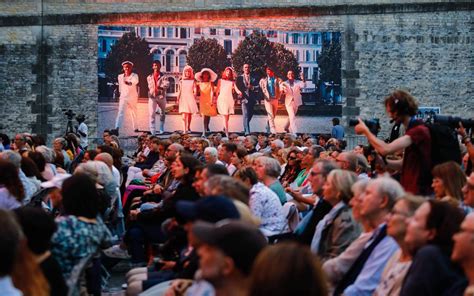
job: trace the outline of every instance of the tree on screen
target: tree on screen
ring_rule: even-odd
[[[221,74],[227,66],[230,66],[230,61],[227,56],[225,50],[222,45],[220,45],[216,39],[206,39],[202,38],[195,41],[188,51],[187,60],[187,64],[193,68],[194,72],[198,72],[203,68],[210,68],[220,76]]]
[[[242,68],[245,63],[249,64],[252,71],[260,75],[264,75],[265,71],[265,66],[270,66],[278,77],[285,79],[287,71],[293,70],[298,78],[300,74],[300,68],[295,56],[291,51],[285,48],[283,44],[271,42],[262,32],[255,31],[242,41],[241,41],[233,53],[232,58],[232,63],[237,72],[240,74],[242,73]]]
[[[321,54],[318,59],[318,64],[320,68],[320,80],[323,82],[330,82],[332,81],[336,84],[341,84],[341,44],[339,39],[331,39],[323,42]]]
[[[150,53],[149,45],[144,38],[137,37],[134,32],[130,32],[123,35],[112,47],[105,60],[105,70],[106,76],[110,79],[116,79],[118,74],[122,73],[122,61],[130,61],[134,63],[133,71],[139,75],[140,96],[147,96],[147,88],[146,77],[152,71],[151,68],[153,60],[153,57]]]

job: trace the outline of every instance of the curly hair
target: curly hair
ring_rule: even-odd
[[[385,98],[384,104],[386,108],[388,107],[390,111],[396,113],[397,116],[406,116],[404,115],[412,116],[416,115],[418,108],[418,104],[415,98],[411,94],[406,91],[402,90],[396,90]]]

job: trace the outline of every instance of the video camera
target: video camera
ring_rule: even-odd
[[[369,128],[370,132],[377,136],[377,135],[381,128],[380,124],[380,120],[377,118],[373,118],[371,119],[367,119],[363,120],[363,121],[368,128]],[[360,123],[359,122],[358,119],[351,119],[349,122],[349,126],[353,127]]]
[[[72,120],[76,114],[70,109],[66,110],[68,109],[62,109],[62,111],[67,111],[63,114],[66,115],[68,120]]]
[[[459,122],[461,122],[464,128],[467,129],[472,129],[474,126],[474,119],[464,119],[460,117],[441,115],[435,115],[434,118],[434,123],[442,125],[448,126],[454,129],[459,128]]]

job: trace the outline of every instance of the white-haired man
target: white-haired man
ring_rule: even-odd
[[[337,285],[334,294],[355,295],[372,295],[374,291],[379,283],[382,273],[387,262],[399,247],[395,240],[391,237],[387,236],[386,227],[387,218],[397,199],[404,194],[404,190],[398,182],[388,177],[381,177],[374,180],[369,181],[365,191],[364,202],[361,206],[360,211],[360,215],[365,218],[374,229],[372,237],[368,240],[359,256],[352,265],[348,271]]]

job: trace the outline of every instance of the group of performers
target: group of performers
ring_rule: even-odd
[[[184,67],[178,86],[177,103],[183,118],[183,129],[185,133],[189,133],[193,114],[200,113],[203,119],[203,136],[210,131],[209,126],[211,117],[222,115],[224,119],[224,131],[228,136],[229,130],[229,118],[234,112],[235,100],[240,100],[242,108],[244,135],[250,134],[250,122],[253,116],[254,107],[262,97],[267,115],[267,132],[276,133],[275,118],[280,97],[283,96],[288,114],[288,118],[284,127],[285,131],[293,134],[297,134],[296,115],[298,108],[302,103],[301,90],[306,87],[306,83],[302,75],[300,80],[296,80],[294,71],[289,70],[285,81],[276,77],[271,67],[266,67],[266,76],[260,79],[251,73],[250,64],[244,64],[242,70],[243,74],[238,76],[232,67],[225,68],[220,79],[212,69],[204,68],[197,73],[189,66]],[[166,104],[166,92],[170,84],[167,77],[161,71],[161,62],[154,61],[152,65],[153,73],[147,77],[148,89],[148,106],[149,126],[151,134],[163,134],[166,114],[165,110]],[[135,129],[138,95],[138,86],[139,79],[137,74],[133,72],[133,63],[125,60],[122,64],[124,74],[118,75],[118,81],[120,96],[119,107],[115,125],[116,135],[123,123],[124,113],[128,108],[131,112],[133,129]],[[155,122],[157,113],[160,118],[159,130],[157,133]],[[195,100],[199,95],[199,109]]]

